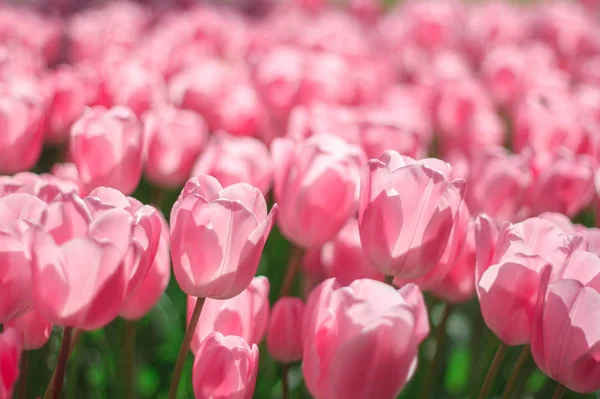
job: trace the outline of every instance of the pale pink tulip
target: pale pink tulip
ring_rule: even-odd
[[[310,393],[317,398],[373,398],[390,399],[395,398],[416,370],[418,347],[429,333],[428,317],[421,291],[415,285],[407,285],[396,292],[391,286],[369,279],[356,280],[349,287],[342,287],[333,279],[329,279],[316,288],[309,297],[304,317],[304,333],[303,376]],[[365,370],[368,370],[369,379],[365,379]]]
[[[22,344],[17,331],[13,329],[8,329],[0,334],[0,399],[8,399],[12,398],[12,390],[19,376],[19,365],[22,348]]]
[[[101,186],[113,187],[127,195],[133,193],[140,180],[142,171],[143,135],[142,126],[133,113],[128,108],[116,107],[108,110],[102,107],[94,107],[86,111],[82,117],[75,122],[71,131],[70,150],[73,161],[77,168],[82,183],[88,191]]]
[[[45,345],[49,338],[52,330],[52,324],[49,322],[34,309],[31,310],[31,311],[12,320],[5,323],[4,325],[6,329],[11,328],[18,332],[21,337],[21,341],[25,350],[33,350],[38,349]]]
[[[252,399],[258,371],[259,353],[257,344],[248,344],[243,338],[236,336],[224,336],[218,332],[214,332],[203,341],[195,357],[192,373],[192,380],[196,399]]]
[[[182,110],[166,105],[151,111],[144,116],[146,158],[144,172],[150,182],[164,188],[175,188],[183,185],[189,177],[194,163],[204,146],[207,134],[207,128],[202,118],[192,111]]]
[[[185,293],[192,296],[225,299],[234,297],[246,288],[255,274],[266,239],[271,230],[277,211],[276,204],[268,214],[266,202],[259,189],[244,183],[237,183],[224,189],[214,177],[204,175],[189,180],[171,211],[171,254],[175,276],[180,286]]]
[[[382,273],[405,279],[417,278],[426,274],[438,264],[447,245],[465,190],[465,181],[461,179],[453,179],[451,167],[444,162],[434,158],[417,161],[393,151],[387,151],[378,159],[371,159],[362,169],[359,209],[359,229],[363,248],[366,258]]]
[[[33,195],[41,199],[45,202],[49,203],[55,199],[60,194],[68,194],[72,192],[79,193],[80,189],[75,182],[58,177],[51,174],[43,174],[39,175],[29,172],[20,172],[10,177],[4,176],[0,185],[0,196],[6,195],[12,193],[25,193]]]
[[[299,298],[287,297],[282,297],[274,304],[267,334],[267,347],[272,357],[279,362],[286,363],[297,361],[302,358],[303,344],[302,328],[304,309],[304,303]]]
[[[210,140],[206,148],[196,162],[192,169],[191,176],[210,175],[218,179],[222,186],[226,187],[236,183],[247,183],[260,189],[265,196],[271,188],[273,171],[271,156],[266,145],[256,138],[248,137],[237,137],[231,136],[224,132],[217,132]]]
[[[360,148],[349,144],[339,137],[329,134],[317,134],[300,143],[295,143],[290,139],[276,139],[272,145],[272,153],[274,161],[275,176],[274,195],[281,208],[278,223],[284,235],[298,245],[305,248],[318,247],[333,239],[356,211],[359,180],[359,168],[365,158]]]
[[[191,350],[195,354],[203,340],[215,331],[227,335],[233,335],[241,337],[251,344],[260,344],[268,327],[269,313],[269,295],[270,285],[268,279],[262,275],[254,278],[245,290],[235,297],[224,300],[206,299],[191,344]],[[188,295],[187,308],[187,319],[189,323],[197,299]]]

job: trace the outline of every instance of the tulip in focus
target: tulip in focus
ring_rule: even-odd
[[[0,333],[0,399],[8,399],[12,398],[12,391],[19,374],[19,365],[22,348],[22,344],[17,331],[13,329],[7,329],[2,333]]]
[[[303,376],[310,392],[316,399],[332,399],[343,398],[366,399],[371,398],[394,399],[414,373],[417,365],[418,347],[429,333],[428,315],[421,292],[415,285],[408,285],[397,291],[389,285],[369,279],[356,280],[349,287],[343,287],[331,278],[317,287],[309,297],[304,316],[304,335]]]
[[[289,363],[302,359],[303,345],[302,326],[304,310],[304,303],[299,298],[287,297],[282,297],[274,304],[267,334],[267,347],[272,357],[276,360],[283,363]]]
[[[250,283],[256,272],[266,239],[271,230],[277,210],[276,204],[268,214],[267,207],[263,194],[257,188],[244,183],[239,183],[223,188],[214,177],[203,175],[189,180],[186,184],[171,212],[171,254],[175,276],[182,290],[187,294],[195,297],[221,299],[231,298],[242,292]]]
[[[356,211],[359,180],[359,168],[363,161],[364,155],[359,147],[349,144],[339,137],[329,134],[317,134],[300,143],[296,143],[290,139],[276,139],[272,144],[272,153],[274,161],[275,175],[274,191],[276,200],[280,206],[279,226],[285,236],[295,244],[304,248],[318,247],[333,239]]]
[[[192,379],[195,397],[197,399],[251,399],[253,396],[258,370],[259,353],[256,344],[249,345],[243,338],[236,336],[224,336],[218,332],[214,332],[203,341],[195,356],[192,373]]]
[[[119,190],[126,195],[133,193],[141,178],[142,168],[142,148],[143,137],[142,126],[130,109],[119,107],[115,107],[108,110],[98,106],[87,110],[80,119],[76,121],[71,130],[70,151],[73,161],[77,168],[82,183],[88,192],[99,186],[111,187]]]
[[[405,279],[417,278],[426,274],[434,268],[440,260],[447,245],[461,204],[465,189],[465,181],[461,179],[453,179],[450,165],[434,158],[417,161],[393,151],[387,151],[378,159],[371,159],[362,169],[359,209],[359,228],[362,245],[366,257],[376,269],[385,274]]]

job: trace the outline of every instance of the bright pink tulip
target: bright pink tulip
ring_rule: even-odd
[[[236,183],[247,183],[260,189],[265,196],[271,188],[273,171],[271,156],[266,145],[258,139],[250,137],[237,137],[231,136],[224,132],[217,132],[210,140],[206,148],[193,167],[191,176],[210,175],[216,178],[224,188]]]
[[[275,173],[275,184],[274,188],[275,198],[281,208],[278,223],[285,236],[301,247],[308,248],[320,246],[333,239],[356,211],[359,180],[359,168],[363,161],[364,156],[359,147],[347,143],[339,137],[328,134],[317,134],[298,144],[289,139],[276,139],[272,145]]]
[[[22,349],[22,344],[17,331],[13,329],[8,329],[0,334],[0,399],[9,399],[13,397],[12,392],[14,385],[18,378],[19,374],[19,369],[20,357]]]
[[[86,111],[82,117],[75,122],[71,131],[70,150],[73,161],[76,166],[83,184],[88,191],[101,186],[113,187],[127,195],[133,193],[140,180],[142,171],[142,147],[143,137],[142,126],[133,113],[128,108],[116,107],[108,110],[102,107],[94,107]]]
[[[178,200],[174,205],[171,212],[171,254],[175,276],[180,286],[185,293],[192,296],[220,299],[232,298],[240,293],[248,286],[255,274],[266,239],[271,230],[277,211],[276,204],[268,215],[266,201],[259,189],[244,183],[239,183],[223,188],[215,178],[210,176],[200,176],[187,182]]]
[[[207,134],[207,128],[202,118],[192,111],[181,110],[171,106],[162,106],[144,115],[144,122],[146,146],[145,174],[150,182],[165,188],[175,188],[183,185],[189,177],[194,163],[204,146]]]
[[[347,287],[342,287],[333,279],[329,279],[316,288],[309,297],[304,318],[304,335],[303,375],[307,386],[312,395],[318,399],[355,398],[372,398],[391,399],[397,396],[405,384],[413,375],[417,365],[418,346],[429,333],[428,317],[421,291],[415,285],[408,285],[397,291],[383,283],[367,279],[357,280]],[[365,370],[369,370],[369,378],[365,380]]]
[[[31,311],[12,320],[7,322],[4,324],[5,328],[12,328],[20,334],[23,345],[23,349],[28,350],[33,350],[38,349],[45,345],[48,340],[52,330],[52,324],[49,322],[34,309],[31,310]]]
[[[378,159],[372,159],[362,168],[361,187],[359,209],[359,228],[363,249],[367,258],[373,266],[383,273],[405,279],[421,277],[432,270],[440,260],[448,242],[465,190],[465,181],[461,179],[453,179],[451,167],[444,162],[434,158],[417,161],[393,151],[387,151]]]
[[[200,317],[198,325],[191,342],[191,350],[195,353],[203,340],[215,331],[219,332],[225,335],[235,335],[243,338],[250,344],[260,344],[268,327],[269,313],[269,295],[270,285],[268,279],[262,275],[254,278],[245,290],[235,297],[224,300],[206,299]],[[197,298],[189,296],[187,304],[188,306],[187,319],[189,323]]]
[[[252,399],[258,371],[259,353],[258,348],[255,343],[250,345],[242,338],[237,336],[224,336],[218,332],[214,332],[203,341],[196,354],[193,366],[192,377],[195,399]]]
[[[302,358],[303,344],[302,328],[304,309],[304,303],[299,298],[287,297],[282,297],[274,304],[267,334],[267,347],[272,357],[279,362],[286,363],[297,361]]]
[[[169,282],[171,272],[171,268],[169,246],[170,233],[168,224],[163,215],[159,213],[161,225],[159,242],[153,262],[149,265],[147,273],[140,284],[126,300],[119,315],[129,320],[136,320],[144,316],[158,301],[164,292]]]
[[[549,376],[575,392],[586,393],[593,392],[600,389],[600,331],[598,327],[598,309],[600,309],[600,294],[597,287],[586,286],[582,282],[570,279],[560,280],[548,285],[550,278],[550,269],[546,273],[540,289],[534,315],[533,330],[531,336],[531,349],[533,357],[538,367]]]

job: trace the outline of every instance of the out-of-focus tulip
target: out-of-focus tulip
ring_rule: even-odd
[[[19,365],[22,348],[22,344],[17,331],[13,329],[8,329],[0,334],[0,399],[8,399],[12,398],[12,391],[19,375]]]
[[[329,134],[317,134],[300,143],[296,143],[290,139],[276,139],[272,145],[275,175],[274,197],[281,207],[278,223],[283,233],[298,246],[308,248],[320,246],[333,239],[356,211],[359,180],[359,169],[364,156],[360,148],[349,144],[339,137]]]
[[[193,167],[191,176],[210,175],[216,178],[224,188],[236,183],[247,183],[260,189],[262,193],[266,195],[271,187],[273,171],[271,156],[266,145],[258,139],[250,137],[237,137],[231,136],[224,132],[219,132],[213,135],[207,146]]]
[[[575,392],[586,393],[593,392],[600,389],[600,331],[598,327],[598,310],[600,306],[600,296],[598,284],[594,287],[586,286],[582,282],[571,279],[560,280],[549,284],[551,270],[547,270],[540,288],[534,315],[533,330],[531,336],[531,352],[538,367],[549,376]]]
[[[50,174],[42,174],[38,175],[30,172],[21,172],[9,177],[4,175],[0,184],[0,196],[6,195],[12,193],[25,193],[33,195],[41,199],[45,202],[49,203],[55,199],[58,194],[67,194],[72,192],[79,193],[80,189],[76,183]]]
[[[329,279],[316,288],[309,297],[304,318],[304,334],[303,375],[308,388],[314,397],[331,399],[352,397],[357,399],[370,398],[392,399],[398,395],[404,385],[413,375],[417,365],[418,346],[425,339],[429,332],[428,316],[420,289],[413,285],[408,285],[397,291],[390,286],[380,282],[367,279],[357,280],[347,287],[342,287],[333,279]],[[364,371],[369,369],[369,379],[364,378]]]
[[[287,297],[282,297],[274,304],[267,334],[267,347],[272,357],[276,360],[283,363],[287,363],[296,361],[302,359],[303,345],[302,326],[304,310],[304,303],[299,298]]]
[[[254,278],[245,290],[235,297],[224,300],[208,299],[204,303],[197,327],[194,333],[191,344],[191,350],[195,353],[204,339],[215,331],[219,332],[225,335],[233,335],[241,337],[250,344],[260,344],[268,327],[269,313],[269,293],[270,285],[268,279],[262,275]],[[188,307],[187,320],[190,320],[197,298],[189,296],[187,303]]]
[[[33,350],[38,349],[45,345],[51,333],[52,328],[52,324],[39,314],[34,308],[29,312],[14,319],[4,324],[5,328],[12,328],[20,334],[24,350]]]
[[[451,167],[444,162],[434,158],[417,161],[393,151],[387,151],[378,159],[371,159],[362,169],[359,209],[359,229],[363,248],[366,258],[382,273],[405,279],[417,278],[426,274],[433,269],[440,260],[448,242],[465,190],[465,181],[461,179],[453,179]]]
[[[73,161],[77,168],[80,179],[87,191],[97,187],[104,186],[116,188],[127,195],[133,193],[141,178],[142,169],[143,137],[142,125],[128,108],[115,107],[108,110],[102,107],[94,107],[87,110],[82,117],[75,122],[71,131],[70,150]]]
[[[253,395],[258,371],[259,352],[256,344],[249,345],[243,338],[236,336],[224,336],[218,332],[214,332],[203,341],[196,354],[193,366],[192,377],[195,399],[251,399]]]
[[[165,188],[175,188],[183,185],[189,177],[195,161],[204,146],[207,134],[207,128],[202,118],[192,111],[181,110],[171,106],[162,106],[145,114],[144,123],[146,146],[145,174],[150,182]]]
[[[244,290],[254,277],[266,239],[271,230],[277,210],[276,204],[267,215],[267,206],[263,195],[259,189],[244,183],[237,183],[224,189],[214,177],[204,175],[189,180],[171,211],[171,254],[175,276],[180,286],[185,293],[192,296],[206,298],[225,299],[234,297]]]

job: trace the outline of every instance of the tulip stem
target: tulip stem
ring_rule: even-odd
[[[502,399],[509,399],[512,393],[521,374],[521,370],[526,361],[530,355],[530,345],[525,345],[522,350],[517,360],[512,369],[511,373],[507,382],[505,386],[504,391],[502,395]]]
[[[27,382],[29,367],[29,351],[23,351],[21,357],[20,361],[19,384],[19,388],[18,399],[27,399]]]
[[[297,246],[292,246],[289,261],[287,266],[283,284],[281,288],[279,298],[284,297],[289,295],[291,289],[297,273],[304,254],[304,250]]]
[[[132,399],[135,397],[135,349],[136,329],[136,324],[134,321],[126,320],[125,323],[123,355],[124,378],[125,398]]]
[[[566,387],[560,383],[558,383],[556,389],[553,394],[552,399],[561,399],[566,390]]]
[[[393,285],[394,276],[390,275],[385,275],[385,279],[384,282],[394,288],[395,288],[394,283]]]
[[[289,369],[289,365],[287,364],[282,364],[282,399],[287,399],[289,395],[288,375]]]
[[[431,393],[431,389],[435,383],[436,374],[443,357],[446,340],[446,325],[453,308],[453,306],[446,303],[443,308],[440,320],[435,330],[434,341],[435,339],[435,354],[430,364],[429,371],[424,384],[421,387],[421,393],[420,398],[425,399],[429,398]]]
[[[57,366],[52,376],[43,399],[49,399],[51,394],[53,390],[58,377],[58,363]],[[71,353],[73,352],[75,347],[79,341],[81,336],[81,330],[77,329],[72,333],[72,339],[70,336],[70,342],[68,356],[70,357]],[[63,350],[62,343],[61,345],[61,351]],[[67,327],[65,327],[66,332]],[[64,369],[63,374],[64,376]],[[63,341],[64,344],[64,338]],[[60,356],[59,359],[60,361]],[[66,363],[65,366],[66,368]]]
[[[484,383],[479,394],[478,399],[487,399],[490,390],[491,390],[493,382],[496,376],[502,362],[506,354],[508,347],[505,343],[501,343],[497,350],[491,365],[485,378]]]
[[[44,398],[49,397],[53,399],[60,399],[64,380],[64,376],[71,348],[72,332],[72,327],[64,327],[62,340],[56,367],[53,375],[45,395]],[[50,394],[51,392],[51,396],[47,396]]]
[[[198,322],[205,300],[205,298],[198,298],[194,308],[192,316],[186,330],[184,338],[179,353],[173,374],[169,392],[168,399],[176,399],[177,392],[179,383],[185,362],[190,346],[192,338],[197,326]]]

